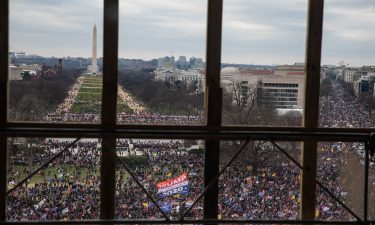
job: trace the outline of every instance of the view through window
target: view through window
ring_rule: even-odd
[[[222,109],[223,125],[301,126],[304,102],[305,60],[306,21],[307,15],[307,1],[297,1],[293,0],[281,1],[254,1],[224,0],[223,22],[222,67],[220,76],[223,93],[223,105]]]
[[[100,123],[102,84],[101,70],[102,66],[102,19],[103,3],[99,0],[90,2],[84,1],[73,2],[61,1],[26,1],[19,0],[10,2],[10,32],[9,73],[9,91],[8,120],[13,121],[44,122],[59,123]]]
[[[206,40],[208,28],[207,22],[208,0],[158,0],[119,0],[119,31],[117,96],[103,96],[103,79],[113,75],[103,73],[103,10],[105,1],[11,0],[9,12],[9,72],[7,113],[9,122],[36,122],[42,125],[73,124],[83,129],[89,123],[102,130],[102,102],[109,99],[115,100],[117,107],[115,129],[137,124],[141,132],[162,124],[160,129],[199,130],[216,131],[257,128],[288,129],[303,127],[304,107],[309,103],[305,98],[306,67],[305,62],[308,1],[294,0],[223,0],[223,12],[220,75],[220,85],[223,91],[221,113],[223,126],[216,128],[206,126],[207,97],[206,78],[214,75],[205,72],[211,54],[206,44],[217,40]],[[222,173],[218,180],[217,219],[237,219],[292,220],[301,219],[303,165],[303,141],[273,141],[269,139],[246,141],[236,136],[220,141],[193,135],[179,139],[154,131],[154,136],[147,138],[118,138],[113,146],[107,143],[108,137],[74,139],[62,137],[20,137],[6,137],[8,160],[6,174],[6,220],[12,221],[83,220],[99,219],[101,214],[102,163],[107,150],[115,152],[114,187],[114,219],[203,219],[205,214],[203,191],[206,177],[216,160],[209,157],[216,151],[219,156],[217,167]],[[319,104],[319,128],[328,128],[374,128],[374,95],[375,69],[373,53],[375,33],[371,25],[375,23],[375,6],[372,0],[327,0],[325,6]],[[360,141],[346,142],[337,141],[317,143],[317,159],[315,220],[347,221],[374,218],[375,187],[374,156],[369,157],[368,194],[369,216],[365,218],[364,193],[366,170],[366,145]],[[243,151],[234,159],[239,150]]]
[[[320,101],[319,126],[327,128],[374,128],[374,116],[373,109],[375,69],[373,52],[375,48],[373,41],[375,37],[375,30],[371,24],[375,24],[375,18],[373,14],[375,12],[374,3],[370,1],[363,1],[359,4],[355,1],[348,0],[342,1],[330,0],[325,2],[325,8],[323,30],[322,55],[320,85]],[[352,143],[342,142],[334,143],[321,141],[318,145],[318,179],[322,180],[337,197],[344,202],[359,216],[363,219],[363,195],[365,156],[365,145],[361,143]],[[343,220],[353,218],[345,209],[338,205],[319,189],[317,211],[318,218],[338,219]],[[374,213],[373,209],[375,180],[374,171],[375,163],[373,157],[369,163],[370,167],[369,174],[369,217],[374,218]],[[355,17],[354,14],[360,14],[362,17]],[[329,176],[323,175],[329,171]],[[332,211],[340,212],[335,215]]]
[[[118,77],[119,85],[118,89],[117,120],[119,124],[142,124],[165,125],[201,125],[205,124],[204,111],[205,79],[205,50],[207,14],[207,0],[195,0],[187,2],[182,0],[168,1],[164,0],[155,2],[131,0],[120,0],[119,32],[119,73]]]

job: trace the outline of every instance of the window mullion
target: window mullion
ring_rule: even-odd
[[[207,125],[211,127],[217,127],[221,126],[222,91],[220,87],[221,48],[222,16],[222,10],[223,4],[222,0],[208,0],[208,11],[207,32],[206,73],[206,101]],[[205,163],[204,182],[205,188],[209,183],[219,172],[219,140],[210,140],[205,142]],[[217,219],[218,211],[218,182],[217,180],[206,193],[204,197],[204,219]]]
[[[8,63],[9,41],[9,0],[0,1],[0,127],[5,127],[7,120],[7,92],[8,88],[7,84],[8,76],[8,70],[9,66]],[[7,136],[0,136],[0,222],[6,220],[6,200],[7,178],[7,161],[8,156],[7,151]]]
[[[118,61],[118,40],[119,0],[104,0],[104,36],[103,59],[103,84],[102,107],[102,127],[107,130],[112,130],[116,125],[116,114],[117,92],[117,79],[118,71],[117,67]],[[115,214],[114,204],[115,198],[115,158],[116,138],[105,136],[102,140],[101,175],[101,210],[100,219],[113,219]]]
[[[5,127],[7,120],[7,88],[9,67],[8,63],[9,45],[9,0],[5,0],[0,2],[0,126]]]
[[[324,0],[309,0],[308,10],[306,60],[305,98],[304,115],[304,124],[305,128],[317,128],[319,119],[319,100],[320,78],[321,47],[322,41],[323,12]],[[302,200],[301,209],[301,216],[303,220],[315,220],[316,194],[316,181],[315,183],[317,168],[317,141],[304,141],[302,159],[304,170],[302,173],[301,200]]]

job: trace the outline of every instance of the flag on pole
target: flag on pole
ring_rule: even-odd
[[[189,192],[189,186],[188,173],[184,172],[186,173],[184,173],[177,177],[173,178],[160,182],[156,185],[158,190],[156,194],[162,197],[165,197],[177,194],[188,194]]]

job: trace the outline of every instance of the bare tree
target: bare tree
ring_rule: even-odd
[[[273,124],[274,120],[273,119],[276,115],[276,110],[271,105],[265,104],[260,104],[260,97],[259,93],[258,88],[250,85],[244,85],[237,81],[231,81],[231,83],[224,88],[223,99],[223,109],[222,107],[223,124],[228,125],[269,125]]]
[[[223,99],[223,108],[222,110],[223,124],[228,125],[270,125],[275,117],[276,115],[276,110],[271,106],[267,104],[260,104],[261,101],[258,89],[250,85],[245,85],[237,81],[231,81],[231,83],[224,88]],[[245,167],[250,167],[254,173],[257,173],[259,169],[267,164],[272,158],[270,154],[274,151],[272,147],[264,141],[251,141],[238,159],[238,163],[237,165]],[[242,141],[222,141],[220,148],[221,160],[223,162],[227,161],[244,142]]]
[[[272,103],[272,96],[267,98],[263,99],[258,88],[250,85],[245,85],[236,81],[231,81],[231,83],[225,87],[223,95],[223,107],[222,112],[223,120],[223,124],[228,125],[285,125],[300,126],[302,119],[300,113],[289,113],[283,116],[278,116],[275,108]],[[276,148],[270,143],[266,141],[251,141],[238,159],[236,165],[248,168],[251,168],[254,174],[258,173],[260,169],[272,163],[273,164],[288,160],[285,158],[280,159],[280,154]],[[244,142],[242,141],[223,141],[221,144],[221,161],[225,162],[229,160],[237,150]],[[297,157],[295,151],[298,147],[296,143],[283,143],[283,147],[289,152],[293,152],[292,156]]]
[[[327,78],[323,79],[321,84],[320,87],[320,96],[327,96],[331,93],[332,89],[332,82],[330,78]]]

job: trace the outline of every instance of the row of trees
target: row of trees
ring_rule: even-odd
[[[177,82],[173,85],[165,83],[161,81],[155,81],[153,74],[147,71],[137,71],[123,70],[119,72],[119,84],[134,95],[138,99],[146,104],[152,112],[164,114],[176,114],[187,115],[202,114],[204,107],[204,94],[193,94],[190,88],[183,83]]]
[[[82,71],[77,70],[65,70],[63,75],[52,79],[45,79],[41,78],[36,80],[24,81],[10,81],[9,86],[9,119],[12,120],[36,121],[42,119],[46,116],[48,112],[54,111],[59,104],[67,97],[69,87],[74,84],[74,83]]]

